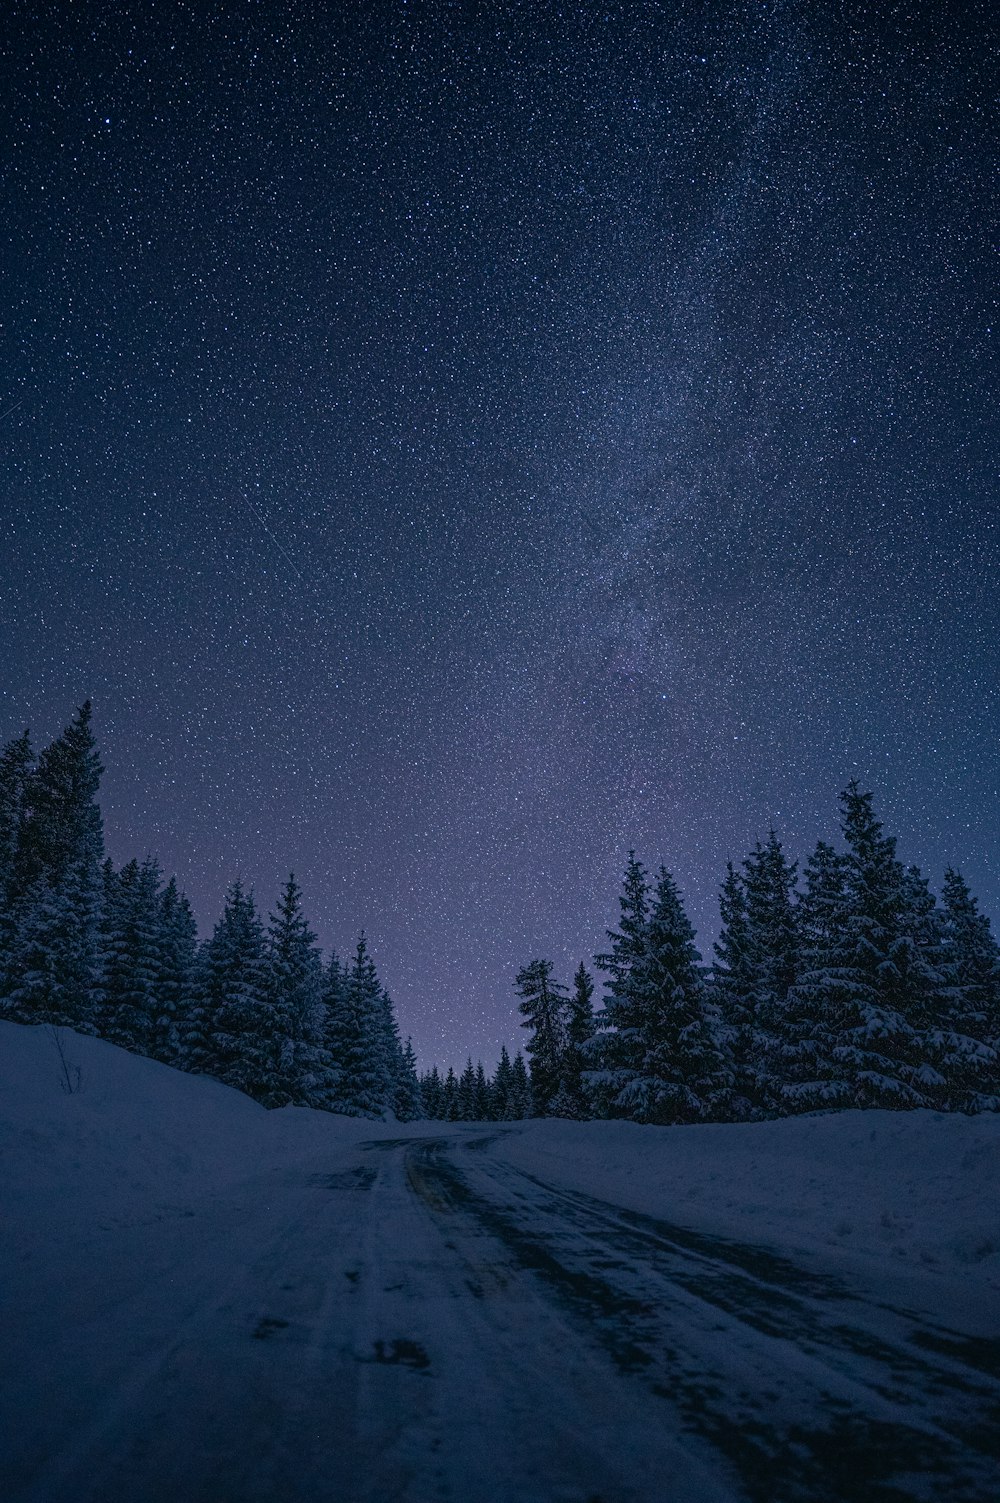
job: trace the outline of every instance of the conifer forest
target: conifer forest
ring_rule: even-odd
[[[841,796],[839,840],[819,842],[800,867],[772,829],[739,864],[730,862],[720,885],[720,930],[710,964],[700,954],[676,884],[665,866],[650,874],[633,852],[624,873],[617,918],[604,946],[565,983],[546,959],[531,959],[513,978],[524,1028],[524,1053],[504,1047],[492,1075],[472,1059],[420,1068],[409,1039],[404,1042],[363,933],[347,954],[320,954],[294,874],[289,876],[270,915],[260,914],[251,883],[236,875],[212,931],[200,939],[189,901],[151,856],[116,867],[105,857],[99,791],[102,767],[86,702],[58,738],[35,754],[28,731],[8,741],[0,756],[0,957],[3,1014],[11,1021],[68,1027],[186,1071],[209,1075],[272,1108],[296,1104],[373,1120],[511,1121],[534,1117],[618,1119],[660,1125],[756,1121],[854,1107],[975,1113],[1000,1110],[1000,947],[961,873],[948,869],[938,896],[918,867],[904,865],[867,792],[851,781]]]

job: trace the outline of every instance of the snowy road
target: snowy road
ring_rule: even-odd
[[[541,1183],[502,1160],[502,1129],[494,1137],[458,1132],[364,1143],[332,1171],[316,1158],[246,1182],[227,1196],[164,1221],[153,1244],[145,1227],[88,1306],[70,1330],[56,1314],[38,1353],[24,1333],[23,1395],[9,1496],[26,1503],[255,1503],[323,1499],[330,1503],[701,1503],[710,1500],[993,1500],[997,1497],[999,1391],[996,1345],[962,1338],[756,1248],[692,1232]]]

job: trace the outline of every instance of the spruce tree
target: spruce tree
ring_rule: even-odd
[[[491,1085],[492,1110],[494,1118],[499,1121],[509,1120],[509,1112],[513,1087],[513,1077],[511,1061],[506,1046],[502,1044],[498,1064]]]
[[[159,1013],[160,919],[160,873],[157,863],[150,859],[141,865],[133,859],[115,875],[105,866],[103,877],[105,904],[101,922],[95,1016],[97,1029],[106,1040],[140,1055],[153,1054]]]
[[[521,1120],[537,1114],[533,1096],[532,1083],[522,1054],[518,1051],[511,1065],[511,1083],[505,1120]]]
[[[197,948],[197,927],[189,900],[179,889],[175,878],[171,877],[160,896],[157,916],[158,954],[157,1015],[154,1022],[152,1052],[155,1057],[168,1064],[179,1064],[180,1038],[179,1033],[190,999]]]
[[[942,891],[941,960],[944,982],[939,1026],[945,1056],[942,1063],[946,1081],[947,1104],[951,1109],[969,1112],[1000,1109],[1000,947],[992,934],[989,919],[979,911],[978,903],[960,872],[947,868]]]
[[[641,953],[630,971],[625,989],[606,1008],[615,1031],[613,1111],[637,1121],[661,1125],[718,1119],[723,1113],[729,1079],[709,1023],[708,1000],[692,931],[673,878],[661,867]]]
[[[438,1068],[435,1064],[431,1069],[422,1076],[420,1083],[423,1113],[426,1118],[433,1120],[442,1120],[444,1116],[444,1088]]]
[[[558,1111],[553,1114],[583,1119],[590,1115],[590,1104],[584,1076],[588,1066],[588,1050],[595,1031],[593,1000],[594,992],[594,981],[581,960],[575,973],[566,1011],[566,1041],[563,1055],[560,1085],[569,1101],[560,1102]]]
[[[743,970],[747,986],[745,1028],[735,1036],[734,1065],[740,1076],[741,1093],[748,1101],[750,1119],[761,1119],[774,1107],[781,1090],[772,1063],[790,992],[801,971],[801,946],[796,899],[796,865],[786,859],[780,841],[772,829],[765,845],[759,843],[744,863],[743,892],[746,949]]]
[[[459,1088],[453,1067],[449,1066],[443,1083],[442,1094],[442,1120],[450,1122],[460,1120]]]
[[[790,990],[774,1026],[769,1063],[774,1108],[782,1114],[848,1105],[849,1091],[837,1058],[839,1020],[836,1008],[837,984],[835,969],[849,910],[846,859],[827,842],[819,841],[805,868],[805,890],[799,905],[798,918],[801,950],[799,978]]]
[[[252,891],[245,891],[238,879],[228,889],[224,910],[212,934],[196,955],[188,1001],[176,1026],[178,1046],[177,1061],[182,1068],[197,1073],[209,1074],[265,1103],[271,1096],[274,1056],[270,1028],[271,1016],[265,967],[265,939]]]
[[[522,1000],[518,1008],[524,1019],[522,1026],[530,1030],[526,1051],[531,1063],[531,1088],[536,1114],[545,1116],[559,1088],[562,1075],[566,1037],[566,1000],[564,990],[554,979],[552,962],[537,959],[521,970],[516,977],[515,985]]]
[[[460,1121],[477,1121],[476,1074],[470,1057],[458,1081],[458,1106]]]
[[[0,920],[17,895],[14,890],[15,862],[28,810],[27,798],[34,762],[29,733],[26,729],[23,734],[7,743],[0,753]]]
[[[10,749],[7,766],[8,782],[21,802],[15,849],[10,857],[2,939],[6,954],[3,979],[7,1014],[21,1021],[62,1023],[86,1031],[94,1031],[96,944],[101,892],[100,866],[103,858],[103,829],[97,798],[101,772],[91,725],[91,706],[87,701],[64,732],[44,750],[28,774],[23,750]],[[12,831],[12,811],[8,808],[8,836]]]
[[[263,1103],[272,1107],[294,1104],[326,1106],[331,1078],[323,1045],[322,968],[318,945],[302,910],[302,891],[292,874],[288,879],[270,919],[266,946],[265,989],[268,1006],[267,1032],[271,1063],[268,1088]]]
[[[759,1035],[755,1026],[755,986],[746,898],[743,879],[729,860],[719,899],[721,930],[714,947],[715,961],[712,971],[712,991],[721,1022],[720,1040],[729,1061],[732,1079],[730,1114],[737,1121],[753,1120],[760,1115]]]
[[[595,1020],[595,1032],[585,1051],[589,1068],[584,1073],[584,1081],[596,1115],[603,1116],[613,1115],[613,1102],[619,1088],[617,1081],[619,1046],[614,1016],[618,1003],[627,996],[632,969],[644,953],[650,896],[647,876],[634,851],[630,850],[619,898],[619,929],[608,931],[611,948],[596,957],[596,964],[608,977],[603,1005]]]
[[[418,1077],[416,1057],[412,1045],[412,1040],[408,1037],[403,1045],[401,1055],[401,1065],[397,1083],[394,1108],[397,1119],[401,1122],[409,1122],[421,1119],[428,1115],[424,1105],[420,1082]]]
[[[380,985],[375,967],[368,951],[366,938],[362,933],[351,964],[344,973],[341,982],[342,996],[336,1017],[330,1021],[333,1025],[333,1053],[338,1075],[334,1109],[348,1115],[380,1119],[392,1107],[396,1080],[396,1063],[393,1057],[392,1040],[387,1031],[387,1020],[391,1018],[391,1009]]]

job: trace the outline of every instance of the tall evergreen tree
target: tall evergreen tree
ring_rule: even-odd
[[[28,810],[27,798],[34,762],[29,733],[26,729],[23,734],[7,743],[0,752],[0,915],[15,898],[13,890],[16,858]]]
[[[979,911],[978,903],[960,872],[947,868],[942,891],[941,961],[944,983],[939,1021],[948,1106],[961,1111],[1000,1110],[1000,947],[992,934],[989,919]]]
[[[630,971],[626,988],[604,1009],[615,1032],[613,1059],[614,1112],[640,1122],[667,1124],[717,1119],[723,1112],[729,1081],[708,1020],[706,992],[692,930],[671,875],[661,867],[641,954]]]
[[[331,1018],[333,1054],[338,1072],[334,1109],[349,1115],[379,1119],[392,1107],[396,1080],[396,1062],[393,1056],[392,1040],[387,1031],[387,1000],[380,985],[375,967],[368,951],[366,938],[362,933],[351,964],[341,978],[341,995],[335,1016]]]
[[[531,1084],[533,1101],[538,1115],[545,1116],[559,1088],[563,1067],[566,1036],[566,1001],[564,989],[554,980],[552,962],[536,959],[518,973],[515,984],[521,999],[519,1009],[524,1019],[522,1026],[530,1030],[526,1051],[531,1063]]]
[[[800,1112],[848,1104],[847,1086],[836,1053],[839,1044],[835,963],[849,912],[846,859],[827,842],[819,841],[805,869],[805,888],[798,914],[801,954],[799,978],[790,990],[774,1027],[769,1064],[773,1103],[779,1113]]]
[[[418,1120],[430,1114],[426,1111],[417,1071],[417,1063],[411,1039],[407,1038],[402,1048],[400,1073],[397,1083],[394,1111],[399,1122],[408,1122]]]
[[[103,884],[106,900],[101,922],[95,1023],[102,1036],[119,1046],[144,1056],[153,1053],[159,1007],[160,957],[160,873],[157,863],[150,859],[141,865],[133,859],[111,880],[106,866]]]
[[[595,982],[582,961],[575,972],[566,1010],[566,1038],[560,1080],[566,1099],[560,1106],[559,1114],[582,1120],[590,1115],[590,1104],[584,1076],[588,1066],[588,1050],[595,1031],[593,999]]]
[[[158,962],[157,1013],[154,1024],[152,1050],[153,1056],[169,1064],[177,1064],[180,1048],[179,1032],[190,999],[197,948],[197,927],[189,900],[179,889],[175,877],[171,878],[160,895],[158,913]]]
[[[712,991],[720,1018],[720,1039],[730,1064],[732,1083],[730,1113],[737,1121],[753,1120],[760,1115],[761,1088],[758,1032],[756,1027],[754,971],[744,881],[729,860],[719,898],[721,929],[714,946],[715,960],[712,972]]]
[[[178,1065],[193,1072],[209,1074],[265,1103],[270,1098],[274,1054],[270,1026],[271,1018],[265,967],[265,939],[252,891],[245,891],[239,879],[228,889],[224,910],[210,937],[197,953],[187,1003],[176,1023]]]
[[[619,900],[619,927],[608,931],[611,948],[596,957],[596,964],[608,977],[602,1011],[597,1014],[595,1031],[585,1050],[589,1067],[584,1073],[585,1084],[596,1114],[603,1117],[614,1114],[613,1102],[617,1092],[616,1078],[619,1046],[613,1017],[620,1001],[627,997],[632,970],[644,953],[650,900],[649,884],[645,870],[633,851],[629,851]]]
[[[492,1114],[496,1121],[508,1120],[513,1086],[512,1066],[506,1046],[502,1044],[498,1064],[491,1085]]]
[[[751,1119],[768,1115],[781,1088],[772,1078],[772,1060],[791,991],[801,970],[801,942],[796,901],[796,864],[788,861],[773,829],[764,845],[759,843],[744,863],[743,893],[745,909],[748,1031],[734,1042],[743,1046],[737,1056],[744,1091],[749,1098]]]
[[[97,801],[101,772],[91,725],[91,705],[85,703],[74,721],[43,752],[21,786],[22,810],[18,822],[16,847],[10,860],[4,929],[6,957],[3,982],[8,1015],[22,1021],[63,1023],[93,1032],[95,966],[103,852],[103,827]],[[23,751],[10,750],[8,780],[16,785],[24,772]]]
[[[324,1051],[322,1003],[323,984],[321,959],[317,943],[302,910],[302,891],[292,874],[288,879],[270,920],[266,947],[265,988],[269,1010],[268,1027],[271,1066],[265,1104],[272,1107],[294,1104],[327,1105],[331,1074]]]
[[[522,1054],[517,1052],[511,1066],[511,1084],[505,1120],[521,1120],[538,1114],[534,1103],[532,1082]]]

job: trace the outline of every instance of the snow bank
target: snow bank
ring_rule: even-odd
[[[886,1273],[917,1274],[952,1283],[957,1301],[966,1305],[985,1299],[1000,1320],[1000,1115],[969,1117],[928,1112],[853,1111],[756,1124],[654,1128],[625,1123],[539,1122],[499,1143],[495,1151],[517,1166],[549,1182],[669,1221],[717,1235],[772,1246],[832,1266],[869,1271],[884,1286]]]

